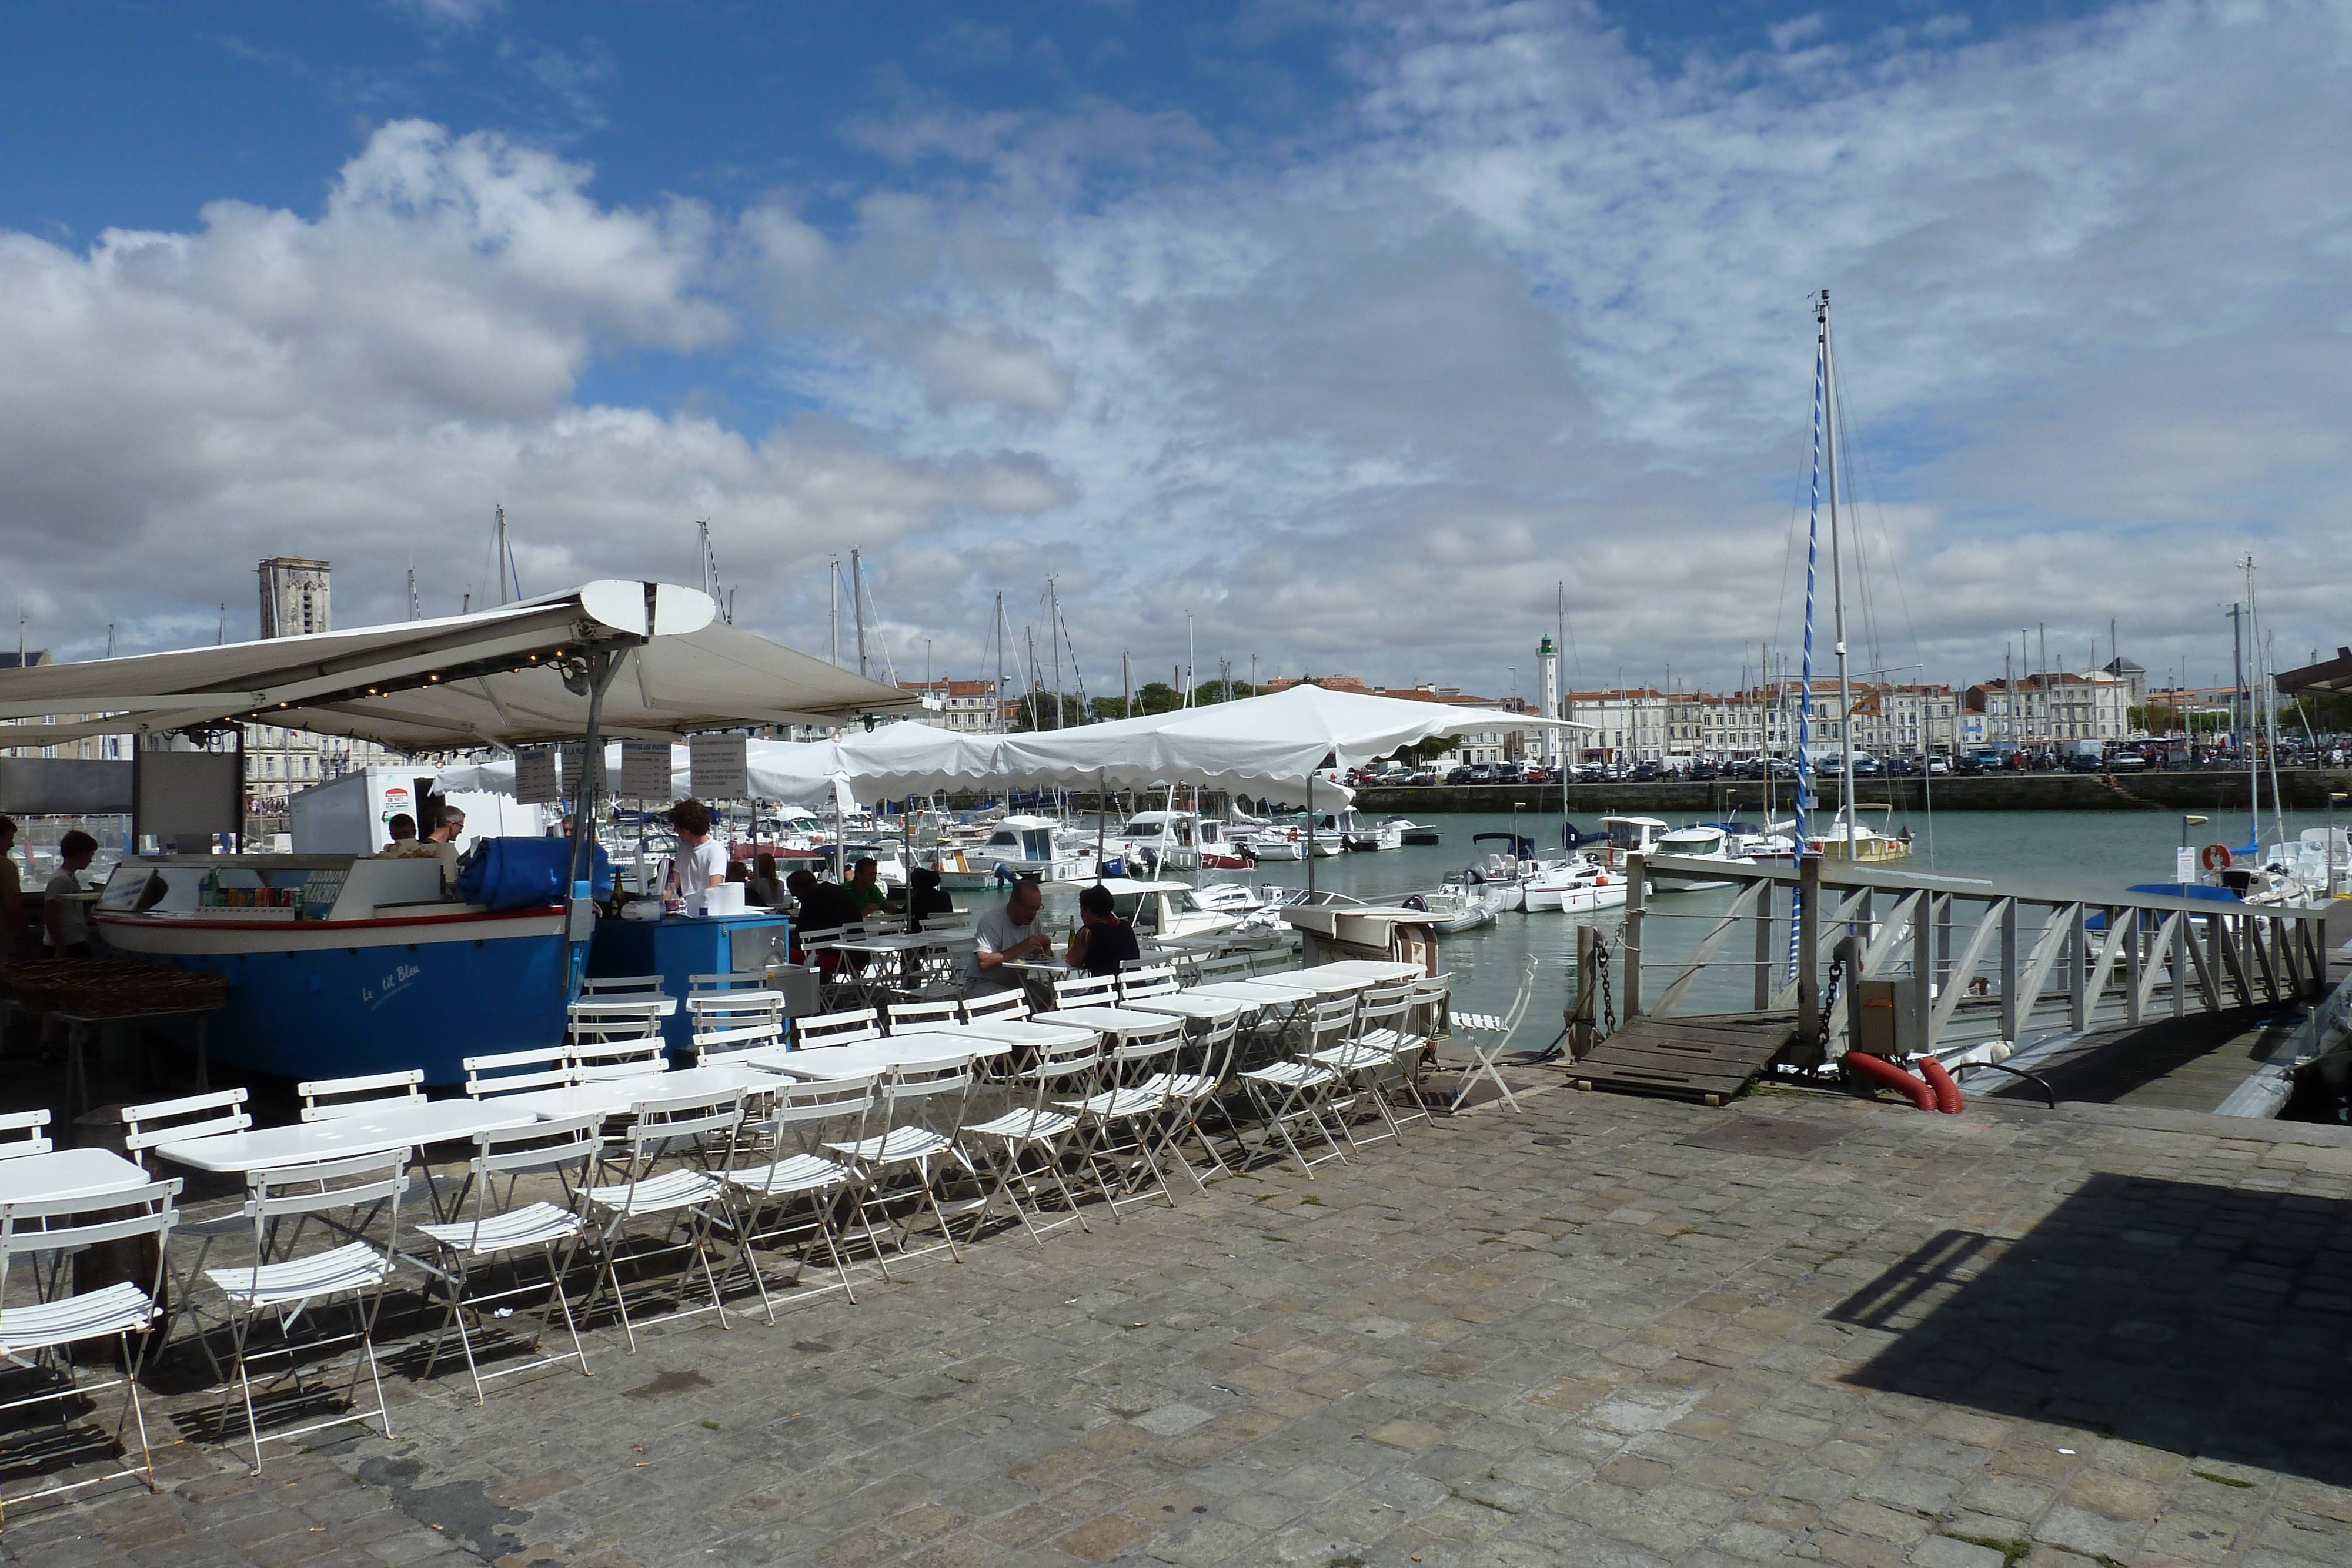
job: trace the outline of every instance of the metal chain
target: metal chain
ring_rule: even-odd
[[[1596,964],[1603,1004],[1603,1037],[1614,1033],[1617,1022],[1612,983],[1612,973],[1608,945],[1604,943],[1596,948]]]
[[[1820,1006],[1820,1016],[1822,1019],[1822,1039],[1826,1040],[1830,1032],[1829,1019],[1833,1017],[1840,986],[1844,975],[1844,964],[1834,956],[1831,967],[1828,985]]]

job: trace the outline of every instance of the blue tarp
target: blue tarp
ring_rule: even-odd
[[[466,902],[496,911],[564,904],[569,897],[570,841],[558,838],[504,837],[483,840],[461,870],[457,890]],[[614,872],[600,845],[593,850],[591,867],[592,895],[601,903],[611,895]]]

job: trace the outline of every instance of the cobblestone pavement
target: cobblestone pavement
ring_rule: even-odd
[[[2233,1125],[2186,1113],[1977,1109],[1957,1118],[1818,1095],[1767,1094],[1724,1111],[1555,1091],[1528,1098],[1524,1116],[1486,1108],[1312,1180],[1269,1171],[1036,1247],[1012,1237],[782,1318],[658,1331],[634,1358],[600,1328],[590,1380],[561,1369],[508,1381],[478,1411],[457,1378],[394,1388],[395,1433],[274,1459],[258,1483],[212,1446],[173,1447],[162,1496],[125,1487],[10,1518],[0,1559],[30,1564],[385,1565],[438,1559],[502,1564],[905,1563],[1732,1564],[1788,1559],[1937,1568],[2352,1563],[2352,1434],[2347,1433],[2352,1139],[2329,1129]]]

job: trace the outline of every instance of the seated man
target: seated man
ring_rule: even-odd
[[[376,852],[376,858],[406,858],[415,849],[417,835],[415,820],[407,813],[396,813],[388,821],[387,829],[390,841],[385,847]]]
[[[1132,925],[1118,916],[1110,890],[1097,883],[1082,890],[1079,895],[1080,926],[1070,937],[1066,958],[1073,969],[1083,969],[1090,976],[1117,976],[1122,962],[1136,960],[1141,956]]]
[[[883,913],[889,899],[878,883],[878,863],[871,857],[862,857],[854,863],[851,879],[845,890],[858,910],[856,918],[862,920],[869,915]]]
[[[1016,880],[1005,904],[982,915],[976,926],[972,966],[966,976],[970,986],[987,990],[1009,989],[1019,983],[1016,976],[1002,972],[1005,964],[1024,959],[1051,957],[1052,939],[1035,924],[1042,908],[1042,891],[1034,875],[1024,875]]]
[[[797,903],[792,927],[793,962],[808,962],[802,943],[803,933],[835,931],[860,918],[841,888],[835,884],[821,882],[814,873],[804,868],[793,871],[785,880],[785,886]],[[817,955],[817,967],[828,972],[840,967],[840,955],[826,950]]]

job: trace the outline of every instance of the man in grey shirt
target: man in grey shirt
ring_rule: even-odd
[[[1004,906],[983,915],[976,925],[972,967],[967,977],[969,986],[987,989],[1004,989],[1017,984],[1015,977],[1000,972],[1005,963],[1051,954],[1052,939],[1035,925],[1042,906],[1042,891],[1034,875],[1018,878]]]

